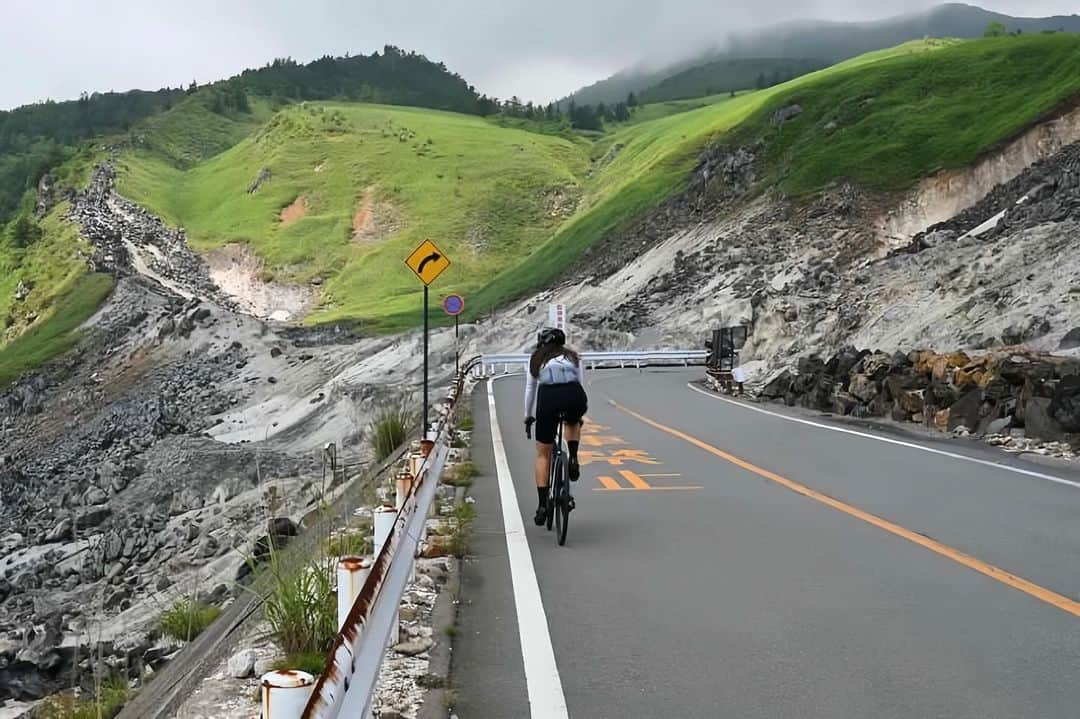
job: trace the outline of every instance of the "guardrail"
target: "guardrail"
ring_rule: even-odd
[[[368,717],[381,665],[397,619],[399,604],[406,588],[443,467],[449,453],[448,432],[459,399],[463,392],[464,379],[478,361],[475,357],[463,369],[452,386],[445,401],[435,407],[442,417],[422,443],[422,455],[410,457],[408,469],[397,476],[409,475],[409,489],[401,501],[390,536],[383,544],[331,650],[326,668],[316,683],[301,719],[334,719],[338,717]]]
[[[584,352],[580,354],[587,369],[659,366],[693,366],[704,365],[709,354],[707,350],[647,350],[643,351],[624,351]],[[525,367],[528,363],[530,354],[491,354],[480,356],[473,370],[474,376],[485,377],[501,372],[505,374],[510,372],[512,368]]]

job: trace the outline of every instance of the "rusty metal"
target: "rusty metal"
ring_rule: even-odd
[[[352,606],[332,647],[326,668],[318,680],[302,716],[306,719],[334,719],[338,717],[364,717],[368,715],[387,641],[392,635],[401,598],[412,570],[414,557],[448,452],[445,423],[439,423],[438,435],[429,444],[425,436],[422,445],[423,459],[411,474],[412,481],[400,498],[393,529],[377,553],[364,585]],[[447,420],[456,410],[456,402],[462,393],[465,373],[471,370],[476,361],[470,361],[455,380],[448,401]]]
[[[296,670],[280,670],[263,675],[260,682],[261,690],[262,719],[299,719],[311,693],[315,680],[311,674]]]

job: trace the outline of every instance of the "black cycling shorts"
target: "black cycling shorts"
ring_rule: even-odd
[[[570,424],[580,424],[587,411],[587,395],[580,383],[572,383],[552,385],[540,385],[538,389],[535,433],[536,441],[545,444],[554,444],[559,414],[563,415],[563,422]]]

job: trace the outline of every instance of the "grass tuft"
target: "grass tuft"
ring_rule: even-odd
[[[369,439],[378,461],[384,460],[398,447],[406,441],[416,421],[416,414],[406,399],[401,399],[396,402],[384,405],[377,411]]]
[[[33,719],[112,719],[132,696],[133,692],[129,684],[122,676],[114,675],[104,680],[98,690],[96,695],[88,698],[76,697],[66,694],[49,697],[33,710]]]
[[[159,626],[163,634],[178,641],[190,641],[197,637],[216,620],[221,613],[220,608],[195,600],[188,596],[178,598],[172,606],[164,611],[159,619]]]
[[[285,565],[278,552],[272,551],[269,567],[273,580],[273,587],[264,604],[264,613],[276,643],[286,655],[327,652],[337,632],[335,587],[332,569],[327,562],[316,562],[294,567]]]

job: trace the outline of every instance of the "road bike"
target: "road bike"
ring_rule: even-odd
[[[563,449],[563,429],[565,417],[561,412],[557,419],[555,440],[552,447],[549,474],[546,527],[550,531],[555,526],[558,545],[563,546],[566,542],[570,512],[575,508],[575,501],[570,492],[570,483],[568,475],[566,455]]]

